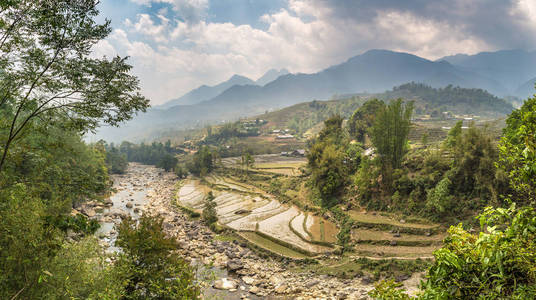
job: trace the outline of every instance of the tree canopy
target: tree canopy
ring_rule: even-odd
[[[0,107],[2,118],[0,133],[0,172],[4,166],[10,149],[37,118],[55,123],[54,115],[59,113],[69,118],[64,124],[82,132],[93,130],[102,122],[111,125],[116,125],[131,118],[134,112],[144,111],[148,106],[149,101],[139,93],[138,78],[129,74],[131,67],[123,57],[95,58],[90,55],[93,46],[111,32],[110,21],[106,20],[103,24],[97,24],[94,18],[98,15],[97,0],[73,1],[23,0],[19,1],[3,1],[0,5]]]

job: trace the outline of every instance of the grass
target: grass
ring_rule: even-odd
[[[352,210],[348,212],[352,219],[356,221],[356,222],[374,224],[385,224],[400,227],[414,228],[421,229],[433,229],[438,227],[440,225],[432,224],[408,223],[403,223],[386,216],[384,216],[377,214],[374,215],[369,213],[367,214],[358,211]]]
[[[261,236],[254,232],[242,232],[238,234],[243,237],[250,242],[264,249],[284,257],[288,257],[296,259],[303,259],[308,257],[306,255],[286,247],[272,241]]]
[[[366,274],[370,276],[375,280],[384,279],[395,279],[402,275],[410,277],[415,272],[425,271],[430,265],[430,260],[423,260],[419,259],[411,260],[395,260],[391,259],[373,260],[365,258],[356,258],[346,255],[340,258],[323,260],[320,264],[311,264],[302,266],[297,270],[304,272],[312,272],[321,275],[327,275],[345,279],[351,279],[356,277],[360,277]]]
[[[394,237],[392,233],[387,232],[378,230],[360,228],[352,230],[352,238],[356,239],[360,243],[383,244],[389,244],[392,240],[396,241],[399,245],[423,245],[421,246],[430,245],[440,245],[446,234],[438,234],[430,236],[419,235],[409,234],[402,233],[400,237]]]
[[[417,247],[407,246],[394,246],[380,245],[362,244],[358,244],[353,247],[357,254],[365,256],[378,257],[398,257],[407,258],[426,257],[430,257],[434,254],[432,253],[440,247],[438,246],[421,246]]]

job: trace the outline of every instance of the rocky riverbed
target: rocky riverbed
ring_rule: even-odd
[[[137,217],[141,214],[157,215],[164,218],[163,226],[167,234],[176,238],[180,246],[179,252],[194,266],[211,266],[207,269],[217,277],[202,282],[205,294],[226,299],[369,299],[368,292],[374,287],[369,277],[347,279],[347,280],[324,275],[318,275],[311,272],[297,272],[292,269],[296,267],[296,262],[264,257],[262,258],[243,243],[236,241],[232,242],[217,240],[214,235],[202,221],[189,219],[185,214],[173,205],[175,197],[177,180],[175,176],[154,167],[137,164],[130,164],[127,174],[114,176],[114,186],[117,192],[103,205],[90,204],[80,209],[83,213],[99,220],[103,226],[98,234],[105,245],[112,246],[116,235],[114,224],[118,224],[127,214]]]

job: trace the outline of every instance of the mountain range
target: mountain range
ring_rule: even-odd
[[[178,98],[156,107],[128,123],[126,127],[147,129],[147,124],[155,128],[181,128],[249,116],[315,99],[327,99],[339,94],[372,93],[380,93],[402,84],[410,82],[422,83],[436,88],[450,85],[468,88],[477,88],[485,90],[500,97],[513,96],[524,98],[534,93],[533,83],[536,76],[536,51],[508,50],[493,52],[484,52],[473,55],[457,55],[444,57],[435,61],[425,59],[411,54],[386,50],[371,50],[353,57],[342,63],[312,74],[292,74],[285,70],[271,70],[256,81],[237,75],[215,86],[202,86],[193,90]]]

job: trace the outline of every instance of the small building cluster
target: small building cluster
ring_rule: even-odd
[[[305,149],[299,149],[288,152],[281,152],[280,155],[283,156],[292,157],[290,156],[299,157],[305,157],[306,153]]]

